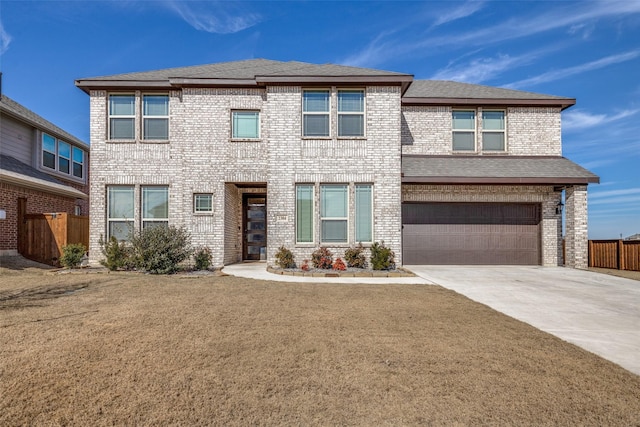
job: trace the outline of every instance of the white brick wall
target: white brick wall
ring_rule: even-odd
[[[506,153],[512,155],[525,155],[529,156],[540,155],[561,155],[561,119],[560,108],[550,108],[510,107],[506,109]],[[402,111],[402,154],[432,155],[445,155],[452,154],[452,107],[418,106],[403,106]],[[476,108],[477,130],[476,134],[478,153],[481,154],[482,108]],[[488,152],[490,156],[497,152]]]
[[[585,270],[588,266],[588,260],[587,195],[587,186],[580,185],[569,187],[565,190],[566,255],[566,266]]]

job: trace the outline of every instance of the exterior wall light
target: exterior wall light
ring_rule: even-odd
[[[564,205],[561,200],[560,200],[556,206],[556,214],[561,214],[563,210]]]

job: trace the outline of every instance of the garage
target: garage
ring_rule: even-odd
[[[453,265],[541,265],[541,205],[533,203],[432,203],[404,203],[402,207],[403,227],[403,248],[404,264]]]

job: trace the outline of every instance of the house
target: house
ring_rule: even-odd
[[[321,65],[259,59],[81,79],[75,85],[90,95],[92,156],[90,258],[95,263],[100,257],[98,242],[102,235],[124,239],[130,230],[161,224],[184,226],[191,233],[194,244],[211,248],[215,266],[264,258],[271,265],[279,246],[291,249],[299,263],[322,244],[339,256],[351,245],[382,241],[395,252],[398,264],[511,264],[562,265],[562,218],[565,214],[566,265],[584,269],[587,264],[587,185],[598,182],[598,177],[562,156],[561,111],[573,105],[576,99],[454,82],[414,80],[411,74],[328,64]]]
[[[0,96],[0,219],[0,255],[16,255],[23,252],[20,247],[18,236],[26,232],[21,228],[26,214],[55,213],[82,214],[87,216],[89,208],[89,146],[84,142],[11,99],[5,95]]]

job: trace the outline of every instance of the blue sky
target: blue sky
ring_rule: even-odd
[[[589,238],[619,238],[640,232],[640,1],[513,1],[337,2],[317,1],[259,2],[150,0],[146,1],[1,1],[0,6],[0,60],[5,94],[83,140],[89,142],[89,97],[74,86],[74,80],[78,78],[254,58],[342,64],[410,73],[418,79],[440,79],[461,81],[578,98],[577,104],[563,113],[563,154],[601,176],[601,184],[589,186]]]

